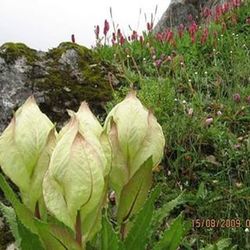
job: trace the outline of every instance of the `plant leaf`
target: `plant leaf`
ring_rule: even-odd
[[[154,212],[153,218],[152,221],[152,226],[153,230],[156,230],[157,226],[158,228],[158,223],[162,221],[165,217],[167,217],[174,208],[181,204],[185,203],[186,201],[186,199],[184,197],[184,192],[182,192],[179,196],[163,205],[164,206],[160,208],[155,211]]]
[[[169,228],[165,231],[163,236],[161,240],[157,243],[153,249],[154,250],[176,250],[180,244],[186,233],[188,229],[188,227],[186,223],[184,223],[184,218],[182,214],[180,214],[173,222]]]
[[[11,232],[15,239],[15,243],[18,248],[20,245],[21,239],[19,235],[17,222],[16,217],[16,215],[14,209],[11,207],[6,206],[2,203],[0,201],[0,211],[1,211],[3,215],[6,219],[10,228]]]
[[[150,196],[145,203],[143,207],[140,211],[136,216],[132,227],[128,234],[127,238],[125,239],[125,243],[126,249],[133,250],[144,250],[147,243],[147,238],[149,231],[154,208],[154,203],[155,201],[158,197],[160,193],[160,186],[158,186],[151,192]]]
[[[20,246],[22,250],[35,250],[33,249],[39,250],[43,250],[45,249],[42,244],[38,236],[38,235],[35,234],[31,232],[25,227],[19,219],[20,218],[17,218],[18,230],[19,234],[21,238],[21,241]]]
[[[10,187],[1,173],[0,175],[0,187],[3,191],[5,196],[11,203],[16,213],[16,216],[19,221],[18,224],[18,231],[22,230],[21,231],[20,236],[22,238],[21,232],[25,237],[29,235],[34,238],[35,245],[37,241],[33,235],[36,235],[40,242],[43,242],[46,249],[55,249],[60,250],[62,249],[79,250],[79,247],[77,248],[73,238],[72,239],[69,233],[66,229],[59,229],[60,227],[53,226],[33,218],[33,215],[19,200],[16,195]],[[26,241],[21,243],[26,246]],[[37,248],[32,248],[35,249]]]
[[[220,239],[219,241],[212,245],[212,244],[207,245],[206,247],[201,249],[202,250],[220,250],[227,249],[231,246],[231,242],[232,243],[230,238],[222,238],[224,239]]]
[[[120,250],[125,248],[122,246],[122,242],[118,239],[118,235],[116,234],[106,216],[103,216],[102,221],[101,240],[101,249],[104,250]]]
[[[118,208],[117,213],[117,220],[120,224],[125,221],[138,211],[141,207],[145,201],[147,197],[149,189],[150,189],[152,180],[152,156],[151,156],[143,163],[139,169],[129,181],[123,188],[121,192]]]
[[[33,216],[33,215],[30,210],[25,207],[20,201],[7,182],[2,174],[0,174],[0,187],[4,193],[6,199],[9,200],[14,209],[16,213],[17,218],[19,218],[20,222],[31,232],[38,235],[38,231],[34,223]]]

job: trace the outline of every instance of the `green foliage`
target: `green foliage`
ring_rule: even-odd
[[[248,236],[244,231],[244,221],[249,218],[250,177],[249,172],[250,132],[250,117],[249,100],[250,92],[249,81],[250,59],[249,36],[250,26],[247,22],[250,10],[249,1],[245,1],[241,7],[231,10],[217,22],[202,25],[198,31],[195,42],[191,41],[187,30],[180,39],[175,33],[175,43],[162,42],[156,39],[152,33],[144,34],[144,40],[142,44],[138,41],[112,46],[100,46],[91,52],[75,44],[65,43],[49,53],[55,60],[51,65],[53,69],[50,76],[44,84],[54,82],[59,90],[63,86],[65,78],[71,84],[69,69],[65,69],[66,75],[59,72],[59,59],[66,49],[73,48],[77,51],[83,70],[82,74],[97,84],[103,84],[103,75],[85,68],[84,60],[91,57],[94,65],[99,59],[119,69],[122,75],[121,86],[114,91],[109,87],[104,87],[107,96],[106,100],[113,98],[106,107],[107,111],[123,99],[129,88],[136,89],[140,98],[145,105],[153,109],[156,117],[163,128],[167,143],[165,150],[165,157],[160,167],[161,173],[156,175],[154,179],[161,184],[161,198],[156,201],[159,194],[159,188],[152,192],[142,209],[133,214],[133,218],[126,218],[131,211],[131,207],[127,206],[111,212],[112,221],[105,216],[102,221],[102,229],[92,243],[87,244],[87,249],[126,249],[130,250],[155,249],[175,249],[179,246],[183,249],[245,249],[248,245]],[[72,233],[64,226],[55,227],[31,218],[29,212],[17,202],[0,177],[0,184],[15,210],[18,218],[31,237],[35,236],[41,242],[52,242],[49,248],[60,241],[65,248],[72,248],[74,240]],[[190,220],[205,218],[218,220],[240,218],[242,227],[214,228],[199,227],[188,231]],[[132,193],[132,201],[138,193],[138,182],[131,181],[122,195],[125,204],[131,204],[127,193]],[[13,234],[18,236],[12,211],[5,208],[5,213],[10,222]],[[209,37],[205,43],[201,43],[202,29],[209,28]],[[122,227],[113,219],[117,214]],[[77,87],[72,93],[78,97],[79,90]],[[47,229],[53,236],[47,240]],[[160,65],[156,64],[159,59],[163,60]],[[89,97],[93,92],[85,92]],[[97,97],[104,93],[94,93]],[[234,98],[237,93],[241,98]],[[142,201],[147,197],[145,192]]]
[[[11,203],[15,211],[16,217],[16,221],[13,213],[11,216],[11,208],[8,208],[9,212],[4,214],[8,217],[10,222],[10,225],[17,242],[20,242],[21,249],[29,249],[29,247],[33,247],[30,249],[56,249],[60,250],[65,249],[80,250],[79,246],[78,246],[70,233],[70,231],[65,228],[67,227],[59,227],[52,224],[50,225],[44,222],[35,219],[31,213],[19,200],[2,175],[0,175],[0,187],[3,191],[6,197]],[[4,211],[7,211],[6,207]]]
[[[134,219],[134,223],[130,231],[129,232],[125,242],[126,249],[135,250],[143,250],[147,244],[148,242],[147,240],[149,235],[151,222],[153,214],[155,200],[158,198],[160,191],[160,186],[157,186],[152,192],[150,196],[144,205],[143,208]]]
[[[138,211],[141,207],[147,197],[148,192],[151,186],[152,178],[152,157],[151,157],[145,161],[129,181],[123,188],[121,192],[119,204],[117,214],[117,219],[118,223],[126,223],[126,220]]]
[[[176,43],[171,44],[165,41],[159,42],[152,33],[144,34],[143,46],[137,41],[127,42],[122,46],[98,47],[97,51],[101,53],[104,60],[110,60],[122,69],[126,82],[114,94],[114,98],[105,108],[109,110],[124,97],[127,90],[132,87],[137,90],[139,97],[145,105],[152,108],[163,129],[167,144],[165,150],[165,157],[161,167],[163,171],[155,177],[156,181],[164,183],[161,200],[157,206],[163,207],[181,190],[185,189],[184,202],[179,206],[178,211],[184,208],[188,219],[200,218],[227,219],[240,218],[243,224],[249,216],[249,193],[250,177],[249,173],[250,111],[249,107],[250,85],[249,71],[250,59],[249,34],[250,26],[247,22],[249,17],[250,7],[249,1],[245,1],[241,6],[230,11],[217,22],[212,22],[208,24],[201,24],[201,28],[197,32],[196,40],[193,44],[186,30],[181,40],[175,32],[174,38]],[[244,250],[246,243],[246,236],[243,228],[199,228],[192,231],[183,244],[188,249],[200,249],[211,243],[217,242],[221,238],[231,238],[233,244]],[[166,227],[164,223],[153,235],[152,241],[158,241]],[[208,40],[204,44],[200,42],[202,31],[206,26],[209,30]],[[156,61],[163,58],[162,62],[159,67],[155,66]],[[241,100],[235,101],[234,96],[237,92]],[[212,118],[212,124],[206,124],[208,118]],[[172,60],[165,60],[169,55]],[[176,216],[176,212],[170,216]],[[117,56],[112,56],[115,52]]]
[[[122,250],[124,247],[122,243],[119,239],[117,233],[113,230],[112,226],[108,220],[109,219],[105,216],[103,216],[102,221],[102,229],[100,233],[101,237],[101,245],[100,249],[105,250]]]
[[[216,243],[212,245],[212,244],[207,245],[206,247],[201,249],[202,250],[218,250],[229,249],[229,248],[231,245],[231,239],[230,239],[224,238],[226,239],[222,239],[217,242]],[[236,248],[234,247],[230,248],[231,250]]]
[[[0,210],[2,213],[4,217],[7,221],[10,228],[11,232],[14,237],[16,241],[16,246],[19,247],[20,245],[21,239],[19,235],[17,222],[16,217],[16,215],[14,209],[11,207],[6,206],[2,203],[0,203]]]
[[[20,248],[24,250],[24,249],[31,250],[33,249],[44,250],[44,247],[43,247],[41,242],[38,236],[38,235],[35,234],[31,232],[22,224],[18,218],[17,217],[18,231],[19,235],[21,239]]]
[[[165,250],[163,249],[173,250],[177,249],[186,233],[188,229],[188,225],[184,223],[184,217],[181,215],[179,215],[165,232],[163,236],[153,249],[156,250]]]

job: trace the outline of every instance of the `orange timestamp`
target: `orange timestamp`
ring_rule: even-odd
[[[238,218],[230,219],[217,219],[208,218],[204,219],[192,219],[192,228],[238,228],[242,226],[243,227],[250,227],[250,219],[247,219],[243,221],[242,220]]]

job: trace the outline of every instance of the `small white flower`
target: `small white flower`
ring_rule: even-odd
[[[246,233],[249,233],[249,229],[247,227],[245,230]]]
[[[173,100],[176,102],[179,100],[176,98]]]
[[[205,75],[209,74],[206,72],[208,71],[203,72],[205,73]]]
[[[220,116],[222,115],[222,112],[221,111],[217,111],[217,115]]]
[[[186,104],[186,101],[184,100],[181,102],[184,104]]]
[[[143,61],[146,61],[146,58],[143,58]]]
[[[195,72],[195,75],[199,74],[197,73],[199,72]]]
[[[191,107],[188,111],[188,116],[192,116],[193,114],[193,109]]]
[[[232,33],[232,36],[236,35],[234,34],[236,33]]]
[[[238,34],[236,34],[236,37],[238,37]]]
[[[230,55],[231,54],[234,52],[230,51]]]
[[[211,116],[209,119],[208,117],[205,121],[205,125],[208,126],[213,123],[213,118]]]
[[[221,34],[221,37],[223,37],[223,34]]]
[[[189,79],[188,82],[191,82],[191,79]]]
[[[217,49],[213,49],[213,52],[217,51],[215,50]]]
[[[130,57],[127,53],[127,58],[129,58]]]

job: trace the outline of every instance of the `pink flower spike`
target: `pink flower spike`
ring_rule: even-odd
[[[181,23],[178,27],[178,33],[180,38],[182,38],[184,32],[184,28],[185,28],[183,24]]]
[[[125,39],[122,34],[120,37],[120,45],[123,45],[125,43]]]
[[[99,39],[100,29],[99,25],[98,24],[95,28],[94,32],[95,32],[96,37],[97,41]]]
[[[103,32],[105,36],[106,36],[110,28],[109,23],[105,18],[104,27],[104,28]]]

